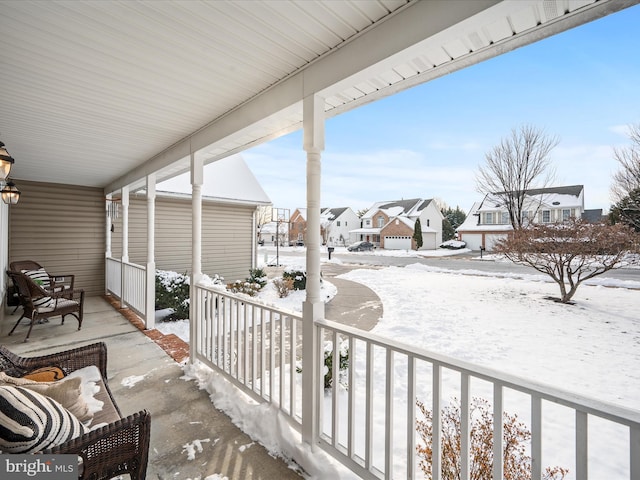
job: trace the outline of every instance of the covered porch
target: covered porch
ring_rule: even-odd
[[[340,113],[638,3],[631,0],[524,2],[482,0],[465,2],[423,1],[340,2],[339,12],[328,8],[326,2],[250,2],[259,14],[244,8],[246,2],[199,2],[175,4],[74,2],[48,5],[42,10],[27,2],[3,4],[2,26],[11,48],[3,49],[4,72],[1,101],[8,114],[0,117],[1,138],[16,159],[12,179],[56,184],[59,188],[88,187],[100,190],[100,208],[118,197],[123,206],[122,253],[116,258],[110,254],[112,225],[103,210],[91,218],[101,224],[100,240],[105,239],[103,289],[140,314],[147,329],[153,329],[153,309],[155,189],[158,182],[189,171],[192,190],[191,336],[189,358],[209,366],[258,402],[273,405],[298,434],[298,443],[315,451],[324,451],[363,478],[415,478],[415,391],[427,379],[432,410],[441,412],[443,371],[458,375],[463,414],[463,434],[469,431],[470,379],[486,381],[492,394],[495,416],[500,418],[506,389],[518,391],[531,398],[533,478],[542,478],[542,405],[546,402],[565,404],[576,418],[576,478],[588,478],[588,418],[594,414],[625,428],[626,447],[622,453],[629,465],[630,478],[640,478],[640,425],[637,412],[631,412],[479,368],[325,320],[321,295],[320,237],[321,171],[325,120]],[[202,191],[204,166],[297,129],[304,129],[301,159],[307,166],[307,296],[302,315],[285,312],[230,295],[202,282]],[[352,360],[362,362],[364,374],[347,382],[352,386],[345,407],[334,391],[329,399],[323,396],[323,341],[348,344]],[[135,192],[143,192],[147,200],[147,263],[133,265],[128,256],[128,198]],[[8,233],[10,207],[1,204],[0,266],[4,269],[13,255]],[[140,332],[124,331],[109,340],[125,359],[146,337],[124,347],[118,340]],[[434,421],[434,478],[438,478],[441,449],[437,414]],[[397,404],[393,382],[408,384],[408,395]],[[469,443],[462,442],[462,473],[469,472]],[[396,362],[406,365],[406,376],[396,379]],[[115,393],[143,403],[124,387]],[[503,477],[503,465],[494,463],[493,478]],[[135,366],[149,373],[155,368],[147,361]],[[378,403],[384,404],[382,422],[375,418]],[[495,422],[494,438],[502,438],[501,422]],[[501,441],[494,444],[495,457],[501,457]],[[72,263],[78,269],[87,262],[76,257]],[[123,376],[129,372],[127,365],[115,369]],[[65,153],[49,162],[51,151]],[[419,366],[430,374],[419,378]],[[303,378],[297,383],[298,361]]]

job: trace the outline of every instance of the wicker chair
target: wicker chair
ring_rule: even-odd
[[[58,293],[63,290],[74,291],[75,275],[71,274],[65,274],[61,275],[55,274],[57,275],[49,275],[49,289]],[[43,269],[43,266],[32,260],[22,260],[18,261],[10,262],[10,271],[17,272],[31,271]]]
[[[83,458],[79,478],[101,480],[128,474],[135,480],[145,480],[149,449],[151,416],[149,412],[143,410],[127,417],[123,418],[110,390],[107,381],[107,349],[105,344],[102,342],[50,355],[35,357],[21,357],[11,352],[0,344],[0,370],[12,376],[20,376],[39,368],[55,366],[61,369],[67,374],[84,367],[91,365],[97,366],[102,376],[101,388],[97,398],[112,405],[119,418],[102,427],[55,447],[41,452],[48,454],[73,454]]]
[[[24,341],[28,341],[34,324],[45,319],[60,315],[63,325],[66,315],[73,315],[78,321],[78,330],[81,329],[83,319],[84,297],[84,290],[80,289],[76,290],[62,287],[56,288],[53,283],[47,290],[39,285],[28,276],[20,271],[6,271],[17,290],[20,303],[23,309],[22,314],[8,335],[13,333],[23,318],[30,320],[29,329]],[[38,304],[38,299],[48,298],[51,300],[46,304]]]

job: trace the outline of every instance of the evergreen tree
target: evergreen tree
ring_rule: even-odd
[[[443,242],[454,238],[455,232],[460,225],[465,221],[466,217],[465,211],[461,210],[459,206],[455,206],[457,207],[454,209],[450,207],[443,208],[441,211],[444,217],[443,222]]]
[[[634,228],[636,232],[640,232],[640,188],[637,188],[628,193],[630,194],[611,207],[609,218],[612,224],[621,223],[625,223]]]
[[[415,223],[413,238],[415,240],[416,244],[416,249],[420,249],[423,245],[422,228],[420,219],[418,218]]]

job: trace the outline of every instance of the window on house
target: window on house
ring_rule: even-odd
[[[486,212],[484,215],[484,223],[487,224],[493,224],[493,212]]]
[[[551,211],[549,210],[543,210],[542,213],[542,222],[545,223],[550,223],[551,221]]]
[[[562,217],[563,221],[568,221],[571,216],[571,209],[563,209],[562,212]]]
[[[501,224],[508,224],[509,222],[509,215],[507,211],[505,211],[501,213]]]
[[[430,225],[430,219],[427,219],[427,227],[431,226]]]
[[[340,221],[336,221],[337,228],[338,227],[340,227]]]
[[[378,220],[378,227],[381,228],[384,226],[384,218],[383,216],[379,216],[377,220]]]
[[[371,222],[368,218],[366,221],[365,219],[365,224],[367,227],[371,226]]]

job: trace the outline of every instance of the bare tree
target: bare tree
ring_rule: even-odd
[[[555,171],[552,167],[549,155],[551,151],[559,142],[559,137],[549,136],[541,130],[529,125],[524,125],[516,129],[512,129],[510,136],[501,140],[500,144],[496,146],[489,152],[485,154],[486,165],[480,168],[476,178],[477,190],[481,193],[491,197],[508,211],[510,221],[515,231],[526,225],[527,219],[525,211],[528,190],[535,188],[544,188],[550,186],[555,176]]]
[[[256,223],[256,233],[259,241],[261,240],[262,228],[263,226],[272,221],[272,206],[258,206],[256,210],[256,217],[255,215]]]
[[[620,163],[620,168],[613,176],[613,184],[611,189],[614,202],[618,202],[628,197],[630,192],[640,188],[640,124],[629,126],[629,137],[631,141],[631,145],[620,148],[614,148],[614,158]]]
[[[579,219],[571,219],[562,223],[544,224],[534,224],[527,228],[516,230],[507,237],[496,244],[494,251],[504,256],[515,263],[529,266],[542,273],[549,275],[560,287],[560,296],[557,300],[563,303],[570,303],[580,284],[587,280],[611,270],[623,267],[631,264],[636,265],[640,264],[640,235],[624,224],[592,224]]]
[[[614,158],[618,161],[620,166],[618,171],[613,176],[613,183],[611,189],[612,196],[614,204],[611,209],[611,218],[614,222],[621,221],[632,226],[638,231],[640,231],[640,124],[629,127],[629,137],[631,141],[631,145],[623,148],[614,148]]]

